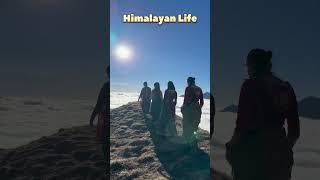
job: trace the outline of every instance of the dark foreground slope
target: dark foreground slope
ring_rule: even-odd
[[[131,103],[111,111],[111,157],[112,179],[180,179],[186,179],[191,178],[198,179],[207,177],[208,171],[209,136],[207,132],[200,130],[199,136],[201,149],[193,154],[188,152],[183,153],[176,141],[167,141],[154,134],[150,123],[151,119],[143,116],[139,106],[135,103]],[[102,156],[101,147],[95,142],[95,129],[88,126],[82,126],[68,129],[61,129],[55,134],[41,138],[28,144],[12,149],[0,149],[0,180],[35,180],[39,179],[52,180],[99,180],[108,179],[105,175],[105,162]],[[219,173],[215,173],[215,180],[223,180],[227,179]],[[177,118],[177,123],[178,129],[181,134],[181,118]],[[167,142],[166,146],[160,145]]]
[[[210,150],[209,139],[209,134],[205,131],[199,129],[199,141],[200,149],[194,152],[186,150],[181,138],[169,139],[158,135],[152,121],[151,117],[147,115],[143,115],[138,103],[130,103],[126,105],[113,110],[111,113],[111,161],[112,175],[113,179],[186,179],[212,179],[213,177],[210,178],[210,160],[208,155]],[[177,126],[178,134],[181,134],[181,118],[177,116]],[[215,173],[215,180],[228,179],[219,173]]]
[[[14,149],[6,150],[2,150],[0,161],[0,179],[6,180],[15,179],[23,180],[38,179],[54,180],[75,179],[97,179],[102,180],[106,179],[105,172],[105,164],[99,147],[95,141],[95,129],[88,126],[81,127],[76,127],[69,129],[60,129],[58,133],[52,135],[47,137],[43,137],[26,145],[18,147]]]

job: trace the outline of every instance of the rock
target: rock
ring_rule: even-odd
[[[127,169],[130,169],[128,165],[127,166],[126,162],[120,161],[111,161],[111,172],[120,172]]]
[[[316,119],[320,120],[320,98],[316,97],[307,97],[303,99],[298,103],[299,110],[299,114],[300,116],[312,119]]]
[[[206,92],[204,93],[203,94],[203,98],[206,99],[210,99],[211,97],[210,98],[211,94],[212,93]]]

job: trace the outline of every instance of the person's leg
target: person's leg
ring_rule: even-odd
[[[148,112],[149,106],[147,101],[144,102],[144,107],[143,112],[146,113]]]
[[[190,138],[191,130],[190,126],[191,128],[189,121],[187,117],[184,117],[183,122],[183,137],[187,140],[191,139]]]
[[[274,163],[273,166],[273,168],[269,168],[273,170],[273,173],[270,173],[269,171],[270,177],[267,179],[270,180],[290,180],[291,178],[292,166],[288,160],[286,159],[285,158],[281,159],[279,157],[279,161]],[[287,156],[285,155],[283,155],[283,157]],[[271,164],[270,166],[272,166]],[[278,165],[275,165],[276,164]]]
[[[190,152],[188,151],[195,149],[193,148],[194,146],[194,142],[195,144],[193,137],[193,135],[192,120],[190,116],[189,114],[189,116],[185,122],[184,137],[186,141],[186,151],[187,151]]]
[[[172,119],[170,119],[170,132],[173,137],[176,137],[177,136],[177,132],[176,127],[175,120],[172,116]]]
[[[201,113],[197,112],[192,112],[190,116],[192,118],[190,124],[190,132],[191,144],[192,150],[196,152],[198,149],[198,143],[197,134],[199,123],[200,123]]]
[[[146,109],[146,113],[150,113],[150,110],[151,100],[148,100],[147,102]]]
[[[141,108],[143,112],[144,114],[145,112],[145,101],[143,99],[140,103],[141,104]]]
[[[264,169],[266,170],[265,174],[269,175],[268,180],[289,180],[291,179],[291,175],[293,163],[293,153],[286,143],[286,139],[282,140],[283,137],[277,137],[277,140],[273,140],[273,139],[268,143],[269,147],[266,162],[267,167]]]

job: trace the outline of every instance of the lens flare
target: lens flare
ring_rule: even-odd
[[[120,44],[116,46],[115,50],[115,54],[118,60],[123,61],[127,61],[131,60],[133,55],[132,50],[129,46],[122,44]]]

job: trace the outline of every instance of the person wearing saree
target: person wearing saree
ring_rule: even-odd
[[[238,112],[234,133],[231,139],[226,145],[227,153],[226,151],[227,159],[232,166],[234,179],[239,180],[245,179],[246,180],[289,180],[291,177],[291,172],[293,164],[293,153],[292,149],[296,142],[300,134],[299,120],[296,96],[293,89],[289,83],[278,78],[271,72],[272,66],[271,60],[272,56],[272,52],[261,49],[254,49],[249,52],[247,59],[247,69],[249,77],[242,85],[239,99]],[[286,120],[288,127],[287,134],[284,126]]]
[[[195,78],[191,77],[190,76],[187,80],[188,85],[185,91],[183,104],[181,108],[181,110],[183,117],[183,136],[187,142],[188,144],[189,142],[191,146],[195,147],[197,146],[196,137],[196,132],[197,132],[201,117],[202,111],[202,107],[204,103],[202,89],[195,84]]]
[[[170,137],[174,137],[177,135],[176,124],[176,111],[177,97],[177,93],[175,89],[175,87],[172,81],[170,81],[169,80],[167,89],[165,90],[163,103],[161,115],[161,122],[163,125],[165,134]]]
[[[158,121],[160,116],[162,103],[163,99],[163,95],[161,90],[160,89],[160,85],[157,81],[155,84],[154,82],[154,88],[151,93],[151,107],[150,112],[154,122],[156,122]]]
[[[150,112],[151,94],[151,88],[149,87],[148,86],[147,82],[144,82],[143,84],[144,86],[141,91],[138,99],[138,102],[140,102],[142,109],[143,113],[147,114],[148,113]]]
[[[102,151],[105,159],[108,161],[109,155],[109,140],[108,136],[109,130],[109,124],[108,117],[110,113],[109,105],[110,103],[109,92],[110,94],[109,86],[110,88],[110,83],[108,80],[103,86],[100,91],[97,100],[96,104],[90,118],[90,126],[93,127],[93,123],[97,115],[98,117],[97,127],[96,134],[96,139],[102,146]],[[106,70],[107,79],[108,77],[109,79],[110,71],[110,67],[108,66]]]

